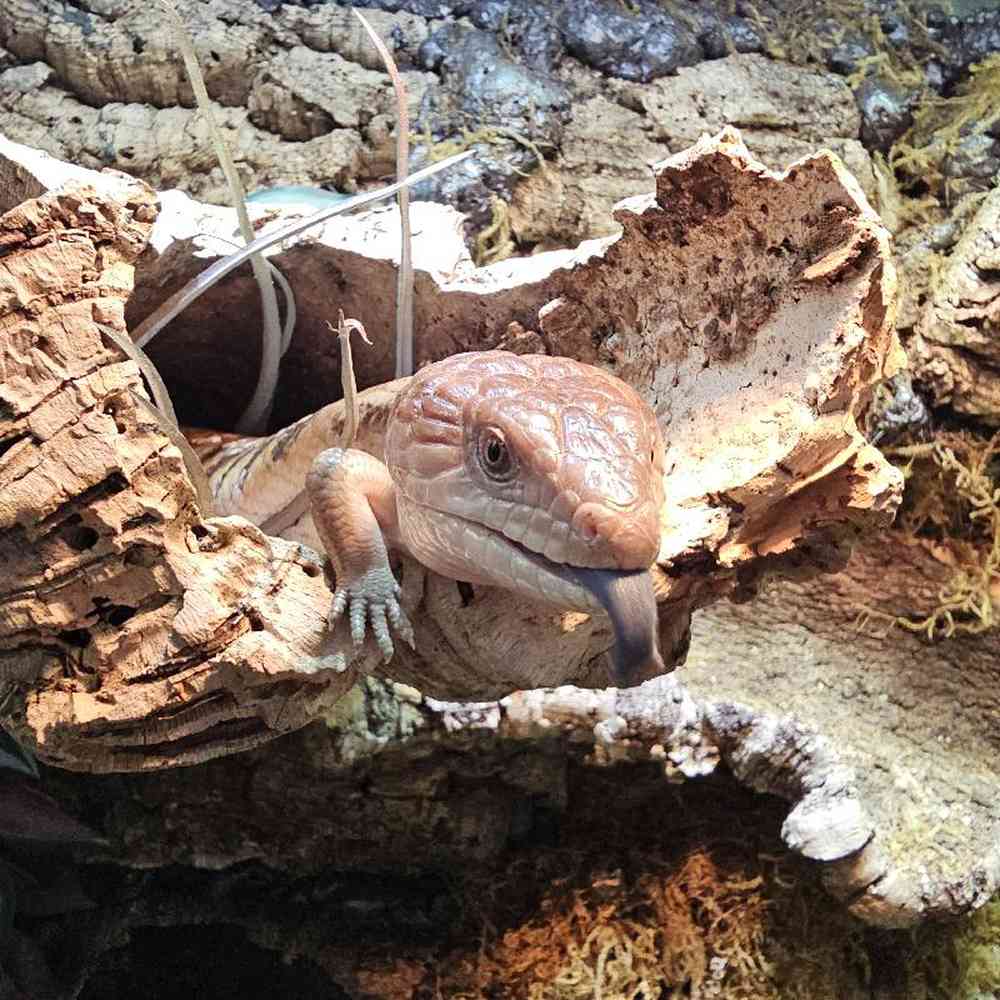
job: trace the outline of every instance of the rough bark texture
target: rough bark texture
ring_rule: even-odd
[[[5,215],[12,289],[45,279],[46,307],[26,321],[23,292],[8,304],[8,337],[35,335],[51,309],[69,309],[74,322],[50,332],[59,351],[27,353],[21,340],[6,349],[5,546],[15,564],[4,604],[5,678],[17,685],[5,717],[54,764],[94,771],[160,767],[232,752],[320,717],[336,720],[356,702],[336,702],[356,676],[307,673],[343,643],[321,633],[329,591],[305,550],[232,519],[200,522],[179,455],[120,390],[139,378],[92,326],[96,314],[118,329],[132,261],[149,233],[110,200],[46,194]],[[767,569],[815,571],[817,558],[830,555],[828,527],[852,518],[870,524],[892,509],[899,482],[852,425],[870,387],[896,359],[890,324],[891,274],[877,222],[846,188],[831,160],[816,157],[782,180],[753,165],[733,136],[722,136],[660,167],[657,194],[620,212],[624,234],[572,254],[509,264],[440,286],[437,329],[452,346],[445,318],[468,328],[449,301],[487,303],[486,317],[499,316],[519,292],[534,305],[542,343],[567,352],[589,343],[593,361],[608,363],[652,396],[667,423],[674,466],[661,562],[666,621],[675,622],[678,606],[710,602]],[[439,704],[410,688],[389,687],[363,715],[397,720],[373,739],[333,720],[336,750],[317,748],[323,768],[353,767],[397,740],[407,783],[428,733],[436,746],[486,737],[481,767],[498,747],[544,745],[601,762],[660,761],[667,778],[703,778],[723,764],[741,783],[790,802],[781,835],[795,853],[823,863],[829,889],[868,921],[891,925],[975,905],[996,885],[996,859],[985,851],[994,831],[988,775],[977,762],[983,790],[969,794],[972,761],[982,761],[992,701],[974,698],[953,743],[933,742],[953,710],[944,707],[973,653],[924,648],[918,640],[845,636],[858,608],[898,577],[907,610],[934,593],[934,567],[915,550],[896,547],[856,558],[848,574],[780,588],[740,608],[721,608],[696,620],[694,648],[682,675],[618,693],[571,689],[513,695],[500,705]],[[496,678],[441,669],[452,647],[433,646],[433,660],[395,662],[388,673],[447,698],[484,696]],[[474,602],[471,634],[516,635],[524,645],[566,641],[549,621],[531,621],[505,599],[483,592]],[[97,277],[56,286],[51,255],[74,247],[89,261],[117,262],[122,228],[135,234],[120,255],[113,295]],[[211,849],[206,817],[183,848],[197,864],[232,862],[277,849],[254,838]],[[420,615],[447,634],[462,614],[454,586],[427,576]],[[281,846],[302,857],[331,846],[313,814],[298,823],[291,810]],[[427,835],[439,847],[448,824],[475,825],[495,814],[486,796],[462,821],[448,803]],[[685,253],[711,261],[716,246],[719,272],[687,299]],[[371,815],[347,841],[369,840],[356,863],[390,849],[371,834]],[[503,844],[512,819],[505,811],[494,834],[463,832],[476,844]],[[762,217],[783,226],[746,238],[734,220]],[[632,265],[659,277],[640,294],[621,277]],[[722,308],[742,286],[729,270],[736,259],[746,285],[744,308]],[[18,173],[26,189],[45,182],[44,161]],[[85,361],[66,362],[68,330]],[[982,655],[983,692],[993,667],[991,646]],[[794,321],[808,301],[814,326]],[[64,397],[60,421],[41,419]],[[21,249],[28,220],[39,236]],[[536,284],[515,282],[518,270],[536,276]],[[763,315],[747,314],[750,302],[765,303]],[[941,661],[956,663],[956,676],[942,674]],[[101,460],[74,461],[84,448]],[[45,268],[31,257],[48,247]],[[613,302],[617,325],[603,325]]]
[[[823,863],[823,881],[861,917],[879,924],[906,924],[924,915],[961,912],[988,899],[1000,880],[996,786],[997,639],[993,636],[930,643],[909,633],[858,631],[858,609],[870,605],[894,614],[933,604],[945,570],[922,549],[895,538],[860,546],[842,573],[806,582],[780,581],[748,604],[722,603],[695,616],[691,651],[683,671],[628,691],[568,689],[516,693],[497,703],[439,703],[402,686],[372,681],[356,689],[317,726],[271,754],[218,763],[212,772],[176,772],[164,793],[175,805],[167,842],[152,835],[161,818],[149,812],[145,834],[137,816],[121,817],[115,836],[129,835],[129,860],[142,866],[182,860],[208,866],[253,858],[274,860],[273,851],[320,865],[326,856],[354,864],[437,858],[498,859],[514,823],[508,800],[484,778],[489,774],[562,812],[569,808],[566,761],[613,767],[623,785],[656,762],[666,782],[710,776],[721,768],[747,787],[779,796],[790,804],[781,837],[794,852]],[[346,778],[366,786],[349,817],[339,813],[342,797],[329,789]],[[471,766],[484,776],[483,790],[473,797],[457,776]],[[317,797],[285,802],[284,789],[291,783],[315,788]],[[208,786],[228,804],[217,813],[201,809]],[[270,828],[276,808],[283,813],[282,829],[261,843],[257,829]],[[242,814],[246,825],[234,845],[227,817]],[[249,768],[257,775],[252,791],[233,775]],[[452,753],[471,741],[478,746],[472,761]],[[312,775],[305,782],[284,769],[301,768]],[[540,753],[547,762],[527,766]]]
[[[863,439],[855,424],[874,383],[899,363],[891,326],[893,279],[882,229],[847,175],[827,156],[806,161],[783,180],[753,162],[734,134],[724,134],[661,166],[655,193],[621,209],[622,236],[441,281],[441,270],[422,275],[417,311],[417,361],[497,342],[497,331],[537,328],[546,349],[609,366],[651,400],[668,434],[668,494],[658,572],[662,649],[668,661],[684,658],[690,613],[789,559],[804,569],[828,568],[847,527],[885,523],[899,499],[900,477]],[[75,576],[81,595],[56,613],[33,613],[29,585],[45,563],[43,538],[12,531],[9,545],[32,564],[15,567],[8,642],[30,666],[34,692],[18,721],[46,759],[68,766],[100,770],[156,767],[201,759],[298,727],[319,699],[346,691],[354,676],[330,677],[330,656],[346,649],[344,630],[324,639],[321,627],[327,601],[324,582],[300,551],[276,540],[268,573],[268,541],[237,521],[202,529],[189,499],[177,499],[161,476],[181,473],[156,429],[138,419],[127,395],[109,390],[127,415],[95,431],[103,456],[78,487],[58,486],[56,499],[41,495],[21,467],[36,460],[34,438],[7,450],[10,519],[25,522],[36,508],[57,526],[72,515],[83,540],[57,579],[101,558],[113,560],[101,594],[90,577]],[[586,616],[555,614],[487,589],[470,602],[449,582],[408,561],[404,568],[405,602],[417,624],[418,652],[400,651],[390,672],[423,691],[448,699],[496,697],[526,686],[605,683],[606,624]],[[373,274],[369,257],[342,244],[385,239],[384,216],[346,223],[333,247],[293,250],[290,259],[355,277],[342,301],[299,303],[307,356],[320,323],[336,306],[361,316],[378,341],[389,342],[392,261]],[[294,498],[316,451],[336,440],[339,406],[275,437],[278,486]],[[189,372],[231,371],[240,341],[204,337],[197,348],[176,347],[165,333],[159,351],[177,351]],[[147,488],[172,498],[161,512],[109,517],[99,505],[130,506],[133,469],[145,470],[151,448],[162,471]],[[43,393],[27,394],[8,376],[13,411],[7,438],[17,441]],[[288,498],[261,497],[250,479],[242,503],[229,502],[223,513],[258,515],[266,499],[279,509]],[[141,542],[152,546],[137,589],[126,553]],[[363,429],[362,445],[379,455],[385,409]],[[149,438],[137,458],[120,458],[133,425]],[[294,663],[317,677],[290,691],[285,671]],[[319,549],[308,518],[285,535]],[[458,249],[443,252],[438,232],[437,260],[450,269],[468,262]],[[377,668],[378,656],[367,646],[353,666],[365,674]],[[243,331],[230,299],[222,299],[227,330]],[[92,510],[84,505],[99,482],[111,494]],[[715,261],[696,288],[687,283],[704,260]],[[52,161],[26,158],[39,177]],[[286,588],[294,619],[281,625]],[[258,656],[247,681],[240,666]],[[160,558],[169,563],[165,579],[156,572]],[[286,626],[293,640],[287,647],[278,638]],[[28,384],[43,381],[29,365]],[[300,393],[293,369],[288,391]],[[100,405],[89,395],[79,410]],[[100,367],[100,354],[82,370]]]
[[[510,205],[513,234],[522,241],[556,247],[616,231],[609,211],[620,199],[646,190],[646,166],[689,145],[700,133],[731,124],[746,130],[748,145],[767,165],[777,169],[823,145],[842,155],[869,195],[874,189],[871,162],[858,140],[860,122],[848,85],[830,72],[779,66],[753,53],[716,58],[645,87],[605,75],[566,52],[549,68],[527,66],[512,56],[503,26],[480,32],[448,15],[451,4],[425,5],[427,16],[371,10],[372,25],[391,43],[406,78],[415,130],[434,143],[476,141],[491,164],[452,186],[480,230],[489,219],[495,191]],[[111,166],[129,171],[159,189],[176,186],[203,200],[227,203],[226,188],[161,14],[143,0],[90,1],[68,10],[60,0],[12,0],[0,10],[0,42],[19,65],[0,66],[0,129],[10,137],[87,167]],[[390,81],[347,6],[259,5],[248,0],[178,0],[177,7],[191,30],[216,113],[248,188],[289,183],[350,187],[392,174],[394,117]],[[528,174],[538,161],[512,133],[539,145],[550,167],[525,179],[504,163],[506,159]],[[436,44],[455,53],[438,64],[420,47],[443,30],[452,32]],[[474,49],[492,51],[484,63],[476,61]],[[619,155],[624,143],[635,153],[626,159]],[[415,157],[428,155],[419,141]]]
[[[179,453],[157,423],[136,406],[131,393],[145,393],[138,370],[100,329],[124,330],[124,302],[131,290],[133,264],[148,238],[155,212],[154,196],[144,185],[120,178],[113,198],[75,180],[60,191],[29,200],[0,217],[0,242],[4,246],[0,330],[0,551],[4,568],[0,594],[0,674],[5,688],[48,693],[20,699],[20,727],[36,728],[39,710],[49,720],[36,729],[43,757],[70,765],[87,757],[98,769],[117,769],[146,744],[173,741],[177,749],[206,754],[206,732],[219,752],[254,744],[267,717],[301,726],[324,701],[342,694],[354,679],[325,672],[312,682],[306,674],[323,666],[328,644],[322,608],[327,592],[321,568],[296,545],[268,539],[249,524],[222,520],[203,523]],[[34,173],[22,163],[18,176],[25,188],[59,179],[50,161],[42,161]]]
[[[994,425],[1000,423],[1000,381],[996,378],[1000,362],[1000,228],[1000,189],[994,189],[979,202],[976,211],[966,221],[957,242],[946,256],[938,257],[928,250],[927,257],[938,264],[920,287],[925,295],[925,303],[917,315],[913,345],[917,373],[932,392],[937,403],[950,405],[960,412]],[[961,216],[953,225],[961,226]]]
[[[714,133],[727,124],[738,128],[752,154],[772,169],[780,169],[822,147],[841,157],[868,196],[873,197],[875,186],[870,158],[857,138],[861,122],[851,91],[839,77],[775,62],[755,54],[741,54],[680,69],[677,75],[661,78],[648,85],[620,84],[609,89],[604,81],[592,81],[593,92],[575,106],[555,163],[520,183],[511,202],[511,225],[519,239],[543,243],[566,240],[567,236],[595,236],[614,231],[608,210],[619,198],[645,191],[646,172],[637,165],[643,160],[651,164],[670,151],[678,151],[694,143],[705,132]],[[623,141],[635,148],[635,165],[623,163],[619,154]]]
[[[573,689],[519,693],[497,703],[444,705],[403,686],[368,678],[315,724],[264,747],[204,765],[146,775],[80,776],[52,782],[67,804],[109,836],[120,872],[97,866],[82,872],[88,889],[101,887],[99,913],[58,923],[47,939],[75,942],[64,968],[92,973],[131,930],[134,978],[152,947],[159,963],[172,954],[202,954],[223,924],[244,928],[252,942],[298,963],[309,959],[354,997],[417,1000],[460,961],[475,962],[481,932],[492,949],[507,927],[476,923],[536,909],[538,892],[583,864],[586,878],[637,880],[653,857],[706,844],[721,860],[728,844],[744,862],[756,852],[780,861],[782,877],[808,885],[809,873],[784,854],[778,836],[795,852],[821,860],[835,835],[861,851],[814,865],[827,888],[866,922],[907,925],[924,916],[961,912],[987,898],[997,884],[996,731],[996,636],[932,645],[911,634],[870,635],[854,629],[859,603],[896,612],[933,599],[943,569],[919,547],[891,538],[858,549],[843,573],[807,583],[779,582],[749,605],[719,604],[698,614],[686,669],[627,693]],[[778,996],[901,999],[956,995],[927,989],[919,959],[923,948],[947,953],[944,943],[866,933],[815,897],[777,900],[762,948]],[[172,928],[181,936],[147,938],[143,928]],[[750,798],[731,778],[746,787],[778,794]],[[250,946],[237,940],[241,963]]]

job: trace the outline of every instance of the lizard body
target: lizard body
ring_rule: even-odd
[[[393,653],[390,625],[412,644],[412,629],[398,601],[399,587],[389,566],[388,551],[400,548],[436,573],[461,581],[504,588],[555,607],[608,614],[615,632],[612,679],[623,686],[665,670],[656,643],[656,610],[650,568],[657,557],[663,500],[663,439],[652,410],[631,387],[602,370],[567,358],[489,351],[458,354],[361,394],[358,448],[333,447],[339,403],[264,440],[227,444],[209,464],[219,512],[243,514],[273,532],[323,547],[333,562],[337,580],[330,622],[347,612],[356,644],[362,641],[369,622],[387,660]],[[286,470],[311,464],[303,498]],[[257,506],[249,508],[244,498],[253,496]]]

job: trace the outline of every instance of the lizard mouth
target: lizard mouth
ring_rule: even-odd
[[[652,576],[649,570],[618,571],[570,567],[580,584],[600,602],[611,620],[615,641],[610,654],[612,679],[616,686],[628,688],[667,671],[658,648],[658,616]]]
[[[523,559],[539,565],[539,569],[571,583],[586,592],[591,609],[594,601],[606,612],[611,621],[614,639],[610,655],[612,684],[619,687],[631,687],[667,671],[658,648],[658,615],[652,576],[649,570],[618,570],[583,567],[557,563],[502,535],[504,543],[518,549]]]
[[[399,499],[398,512],[405,525],[403,534],[413,555],[435,572],[452,579],[510,590],[534,601],[541,601],[558,608],[607,613],[615,640],[610,653],[612,685],[630,687],[667,671],[657,646],[658,619],[652,577],[648,570],[624,570],[581,567],[554,561],[476,520]]]

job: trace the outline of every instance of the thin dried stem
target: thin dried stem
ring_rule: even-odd
[[[265,258],[265,262],[275,283],[281,288],[286,303],[286,315],[281,334],[281,355],[282,358],[289,348],[297,317],[297,307],[293,292],[289,283],[279,269],[271,262]],[[238,245],[220,235],[208,233],[200,233],[200,237],[214,239],[234,249],[238,249]]]
[[[413,296],[412,239],[409,208],[409,189],[401,187],[398,196],[401,224],[401,240],[400,263],[397,279],[396,354],[396,379],[413,374]],[[354,8],[354,13],[362,24],[383,61],[394,88],[397,106],[396,176],[398,184],[407,178],[409,155],[409,131],[410,127],[407,90],[392,55],[383,41],[360,12]]]
[[[365,344],[372,344],[361,322],[356,319],[345,319],[343,311],[338,309],[338,325],[335,332],[331,324],[327,324],[330,330],[338,334],[341,352],[341,372],[344,406],[344,420],[340,448],[347,449],[353,446],[360,420],[356,380],[353,365],[353,357],[350,339],[351,332],[358,332]]]
[[[134,403],[151,418],[180,452],[198,499],[199,509],[202,518],[214,517],[214,498],[206,472],[193,448],[175,423],[171,422],[160,410],[138,393],[130,389],[130,396]]]
[[[184,309],[225,276],[240,266],[252,256],[301,233],[335,216],[392,196],[404,186],[411,186],[442,170],[455,165],[474,154],[472,150],[467,150],[411,173],[403,182],[396,182],[374,191],[362,193],[325,208],[303,219],[297,219],[259,237],[247,246],[217,261],[166,300],[140,324],[133,334],[136,345],[142,347],[152,339]]]
[[[266,262],[258,253],[250,258],[252,270],[260,291],[263,323],[260,374],[252,399],[237,423],[237,431],[248,434],[265,433],[269,421],[279,374],[282,336],[276,294]],[[227,145],[213,114],[212,105],[190,36],[174,5],[173,0],[160,0],[160,4],[173,22],[174,32],[199,109],[208,126],[217,155],[231,193],[243,239],[250,245],[254,239],[254,233],[245,204],[246,195]]]

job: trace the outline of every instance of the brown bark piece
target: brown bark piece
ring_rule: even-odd
[[[695,701],[738,702],[760,732],[771,732],[757,749],[763,788],[785,795],[768,771],[792,755],[808,777],[803,788],[816,803],[846,795],[860,804],[874,834],[862,851],[828,867],[823,875],[830,889],[866,921],[887,926],[905,925],[924,917],[963,913],[988,901],[1000,885],[1000,821],[997,712],[1000,707],[1000,638],[995,631],[936,642],[884,623],[861,624],[866,607],[890,616],[924,613],[935,607],[952,570],[924,549],[894,532],[858,545],[843,572],[810,581],[782,581],[750,604],[716,606],[694,619],[691,650],[682,677]],[[844,785],[821,781],[810,757],[777,737],[791,719],[821,741],[843,766]],[[799,825],[811,813],[803,798],[784,823],[783,836],[790,847],[807,831],[841,840],[833,826]]]
[[[928,282],[926,303],[917,320],[913,345],[917,374],[931,389],[937,402],[995,425],[1000,424],[1000,379],[996,376],[1000,362],[1000,194],[1000,189],[987,194],[965,226],[957,243],[948,255],[937,258],[939,262]]]
[[[0,595],[0,669],[6,722],[32,738],[42,758],[71,768],[120,770],[200,759],[249,745],[303,724],[350,686],[353,677],[320,669],[329,664],[323,606],[328,592],[319,567],[294,544],[268,539],[249,524],[225,520],[202,523],[180,454],[154,420],[134,404],[131,392],[146,394],[137,369],[101,331],[102,326],[124,332],[124,301],[131,290],[134,261],[146,244],[155,212],[154,194],[142,184],[108,177],[118,188],[116,200],[87,187],[71,187],[27,201],[0,218]]]
[[[655,406],[669,439],[667,490],[658,582],[663,654],[669,663],[684,657],[690,612],[792,559],[807,569],[825,568],[846,524],[882,525],[899,501],[900,477],[863,439],[855,424],[874,382],[895,370],[900,354],[890,326],[894,285],[884,232],[851,178],[829,156],[812,157],[781,177],[754,163],[734,132],[725,132],[659,165],[656,195],[634,199],[618,212],[623,235],[465,275],[461,254],[437,253],[445,268],[417,276],[417,358],[430,360],[499,341],[508,329],[538,330],[548,350],[609,366]],[[303,658],[307,670],[331,663],[322,657],[345,648],[346,628],[324,640],[322,625],[329,598],[321,577],[285,573],[283,567],[306,558],[237,524],[200,526],[178,459],[119,390],[113,419],[91,414],[131,370],[131,365],[99,370],[100,386],[61,405],[78,438],[77,410],[90,422],[88,477],[73,479],[47,507],[25,480],[12,507],[24,521],[75,505],[90,563],[110,545],[119,561],[130,533],[152,548],[151,566],[107,573],[113,582],[81,581],[69,609],[41,620],[83,646],[79,669],[101,675],[96,695],[66,697],[61,676],[36,687],[27,725],[46,758],[84,768],[151,767],[197,759],[264,739],[304,722],[313,681],[286,684],[296,695],[289,709],[274,709],[274,684],[260,679]],[[603,686],[611,632],[603,620],[540,609],[500,591],[479,590],[473,598],[409,560],[403,562],[404,603],[417,625],[417,653],[401,648],[387,672],[436,697],[483,699],[522,688],[565,683]],[[239,480],[243,495],[220,499],[220,513],[248,516],[258,524],[296,499],[314,454],[337,439],[341,407],[336,404],[275,437],[266,474]],[[280,256],[355,277],[341,301],[299,302],[299,315],[312,329],[337,306],[360,317],[379,342],[390,341],[392,262],[374,271],[369,257],[341,243]],[[286,625],[245,602],[270,588],[292,587],[303,624],[269,657],[258,631],[281,635]],[[192,357],[163,334],[160,350],[173,350],[193,372],[232,371],[241,356],[238,343],[207,335],[201,327],[200,356]],[[377,388],[362,398],[370,413],[359,444],[379,455],[387,409]],[[176,670],[207,664],[175,704]],[[122,421],[145,442],[137,454],[120,455]],[[283,534],[319,549],[308,517]],[[362,673],[382,668],[370,643],[354,664]],[[247,682],[239,673],[246,646],[262,658]],[[8,451],[8,461],[38,462],[30,442]],[[46,666],[51,659],[40,634],[27,644]],[[343,677],[317,684],[335,694],[350,683]],[[226,330],[245,330],[225,302]],[[374,231],[386,243],[384,218],[373,212]],[[27,629],[30,615],[21,608],[12,631]],[[31,414],[36,423],[49,419],[51,404]],[[98,360],[80,364],[81,377],[100,368]],[[350,294],[363,295],[366,308],[350,309]],[[193,698],[197,724],[182,716]],[[136,509],[122,480],[143,498]],[[36,398],[18,386],[22,408]],[[214,668],[235,655],[233,672]],[[56,752],[55,728],[69,741]]]
[[[93,326],[95,320],[119,329],[133,261],[147,236],[143,195],[124,195],[120,204],[76,193],[43,196],[0,219],[3,377],[0,381],[0,677],[5,683],[4,718],[55,764],[92,771],[161,767],[231,752],[320,717],[329,724],[297,737],[292,754],[251,755],[171,780],[175,838],[165,841],[130,819],[131,863],[195,856],[223,864],[272,853],[276,836],[288,857],[385,859],[393,849],[412,861],[414,845],[468,859],[499,856],[513,822],[511,801],[489,788],[448,800],[450,767],[479,775],[507,768],[515,785],[556,804],[565,801],[563,754],[622,766],[660,761],[669,780],[711,774],[722,761],[743,784],[789,800],[783,836],[791,848],[824,864],[830,889],[869,922],[904,925],[927,913],[958,912],[983,902],[998,883],[993,771],[996,653],[991,635],[932,646],[911,634],[859,635],[850,626],[862,605],[902,614],[934,599],[945,571],[917,548],[881,543],[856,553],[845,573],[809,580],[847,519],[871,526],[891,513],[899,480],[854,426],[871,384],[899,362],[891,327],[892,276],[878,224],[825,157],[809,161],[784,180],[765,174],[726,136],[660,168],[660,197],[622,217],[646,277],[636,290],[615,277],[637,262],[612,240],[562,255],[537,287],[521,279],[539,263],[519,261],[451,283],[422,274],[425,358],[466,337],[541,335],[543,343],[611,364],[658,402],[676,458],[674,498],[704,475],[708,492],[690,491],[665,523],[662,592],[673,601],[664,622],[686,621],[676,608],[710,600],[763,570],[804,568],[806,579],[786,580],[748,605],[717,604],[697,617],[684,673],[620,693],[573,688],[514,694],[498,703],[454,704],[463,684],[483,692],[496,677],[454,672],[448,657],[472,657],[479,633],[502,637],[495,657],[550,641],[545,656],[566,666],[566,641],[549,622],[533,623],[505,595],[477,594],[471,614],[452,584],[405,564],[404,586],[439,639],[406,667],[425,690],[457,690],[445,704],[389,684],[377,706],[359,688],[337,701],[354,676],[304,672],[344,645],[322,637],[329,590],[303,550],[230,517],[201,525],[179,455],[122,390],[142,386],[135,370]],[[756,409],[735,372],[754,367],[786,404]],[[736,418],[763,457],[754,465],[726,433]],[[783,227],[763,240],[733,222],[764,215]],[[336,781],[362,805],[345,816],[341,795],[306,791]],[[731,240],[746,271],[742,298],[730,256],[710,253]],[[545,762],[529,772],[515,747],[541,754]],[[759,275],[774,297],[752,312]],[[310,769],[290,805],[288,791],[306,760]],[[372,294],[391,300],[391,268]],[[206,786],[228,807],[205,811]],[[458,752],[477,732],[475,761]],[[369,424],[366,447],[377,448],[379,428]],[[444,754],[430,765],[428,740]],[[234,841],[232,814],[245,820]],[[467,648],[451,642],[464,627]],[[599,333],[588,338],[588,310]]]
[[[519,184],[511,201],[511,226],[519,239],[550,244],[554,240],[604,235],[616,231],[610,210],[619,199],[646,190],[645,166],[694,143],[703,132],[713,133],[727,125],[738,128],[753,156],[777,171],[818,149],[829,149],[840,157],[870,198],[876,192],[871,160],[859,140],[860,117],[850,88],[835,74],[780,62],[755,54],[734,54],[678,69],[677,73],[643,84],[603,80],[593,82],[594,95],[575,102],[556,158],[541,172],[535,172]],[[633,155],[624,160],[619,154],[626,143]]]
[[[780,559],[826,568],[831,546],[858,528],[887,524],[900,498],[902,477],[862,436],[857,423],[878,380],[895,373],[903,358],[892,328],[895,280],[885,231],[848,173],[827,154],[809,158],[782,175],[769,172],[752,158],[735,132],[729,129],[658,165],[655,194],[626,201],[616,213],[622,235],[448,277],[433,273],[418,274],[415,314],[417,363],[495,344],[512,322],[538,333],[547,351],[606,366],[653,404],[665,433],[667,473],[658,577],[662,651],[667,662],[683,660],[691,611],[745,585]],[[437,697],[480,699],[522,688],[567,683],[600,686],[606,682],[603,655],[611,640],[604,623],[579,615],[560,615],[505,594],[477,590],[471,601],[453,585],[404,560],[404,603],[417,631],[417,654],[400,648],[387,674]],[[262,523],[292,503],[317,452],[337,444],[343,409],[336,403],[272,438],[273,462],[262,462],[239,480],[243,494],[222,497],[220,510]],[[391,344],[392,286],[357,252],[326,241],[307,266],[357,276],[344,294],[328,303],[360,318],[377,343]],[[381,458],[381,437],[389,406],[379,388],[361,396],[371,415],[359,445]],[[315,548],[321,547],[307,515],[282,534]],[[212,460],[221,470],[245,448],[237,444]],[[298,257],[278,257],[295,275]],[[301,391],[292,377],[285,384],[295,395]]]
[[[516,693],[500,701],[472,704],[436,702],[411,689],[370,678],[353,689],[323,720],[271,748],[128,785],[137,803],[108,817],[108,833],[124,842],[125,863],[142,869],[194,862],[216,868],[257,859],[280,869],[319,871],[334,858],[339,869],[370,871],[372,866],[483,871],[510,867],[512,838],[527,814],[554,815],[569,828],[596,810],[627,827],[656,782],[689,782],[669,807],[661,842],[668,844],[707,818],[696,797],[722,795],[718,810],[733,809],[716,779],[732,773],[741,784],[788,803],[780,834],[790,849],[816,862],[830,891],[864,921],[881,926],[909,926],[923,918],[963,913],[989,900],[1000,882],[997,732],[999,639],[995,633],[934,643],[902,630],[857,629],[858,612],[867,605],[892,615],[932,605],[948,571],[921,547],[892,535],[859,544],[844,572],[804,581],[779,580],[751,604],[721,602],[695,616],[690,654],[684,670],[628,691],[560,689]],[[745,835],[747,816],[733,815],[733,836]],[[595,785],[608,799],[594,803]]]

